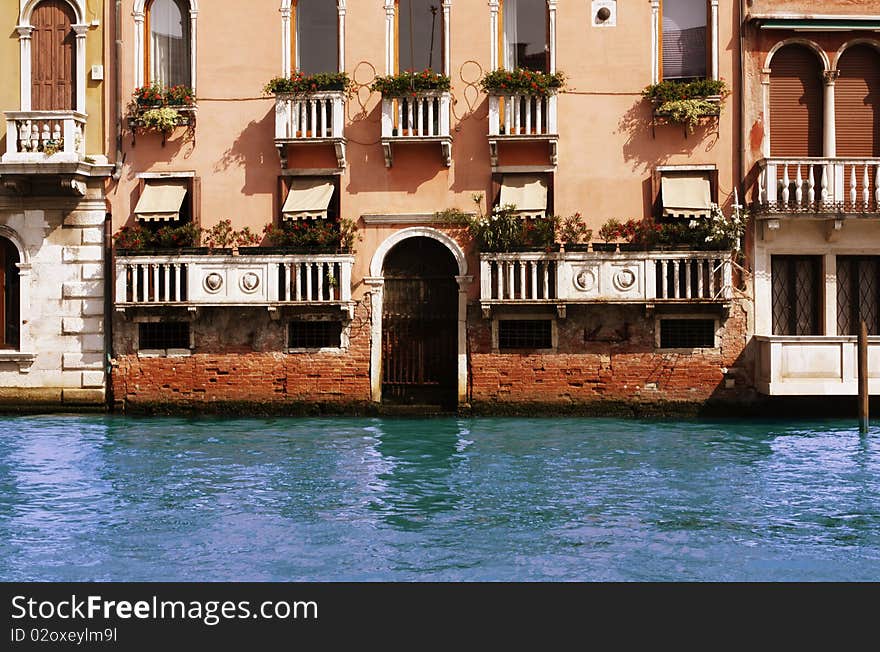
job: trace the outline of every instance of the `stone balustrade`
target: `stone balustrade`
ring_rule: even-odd
[[[73,163],[81,161],[85,156],[85,137],[86,115],[73,111],[11,111],[5,113],[7,126],[7,148],[1,160],[5,163]]]
[[[818,158],[768,158],[760,161],[756,193],[757,210],[761,213],[880,213],[880,158],[853,159],[849,158]]]

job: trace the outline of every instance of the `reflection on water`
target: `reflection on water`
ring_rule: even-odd
[[[861,438],[849,423],[634,422],[605,419],[460,419],[390,420],[374,419],[146,420],[87,416],[0,418],[0,580],[465,580],[880,579],[880,431]]]

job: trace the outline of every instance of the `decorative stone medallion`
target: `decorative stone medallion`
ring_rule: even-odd
[[[240,287],[243,292],[250,294],[256,292],[260,284],[260,278],[255,272],[247,272],[240,277]]]
[[[616,272],[613,277],[612,282],[615,289],[621,292],[627,292],[633,289],[637,280],[637,276],[633,270],[624,268]]]
[[[574,284],[576,289],[583,292],[591,292],[596,288],[597,280],[595,269],[583,268],[578,270],[574,277]]]
[[[222,275],[216,272],[212,272],[205,277],[203,284],[206,291],[210,293],[215,294],[220,291],[223,285],[223,279]]]

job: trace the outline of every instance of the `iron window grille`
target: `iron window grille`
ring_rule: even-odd
[[[294,349],[340,348],[341,344],[342,323],[338,321],[319,321],[299,320],[288,323],[288,347]]]
[[[498,350],[523,349],[552,349],[552,321],[548,319],[536,319],[532,320],[498,320]]]
[[[152,322],[139,324],[139,350],[190,349],[190,324],[186,322]]]
[[[715,319],[660,319],[660,348],[666,349],[695,348],[715,348]]]

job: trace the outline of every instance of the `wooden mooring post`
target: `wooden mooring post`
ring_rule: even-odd
[[[868,431],[869,423],[869,399],[868,376],[868,338],[866,321],[862,320],[860,326],[858,341],[857,361],[858,371],[858,394],[859,424],[860,432],[865,435]]]

